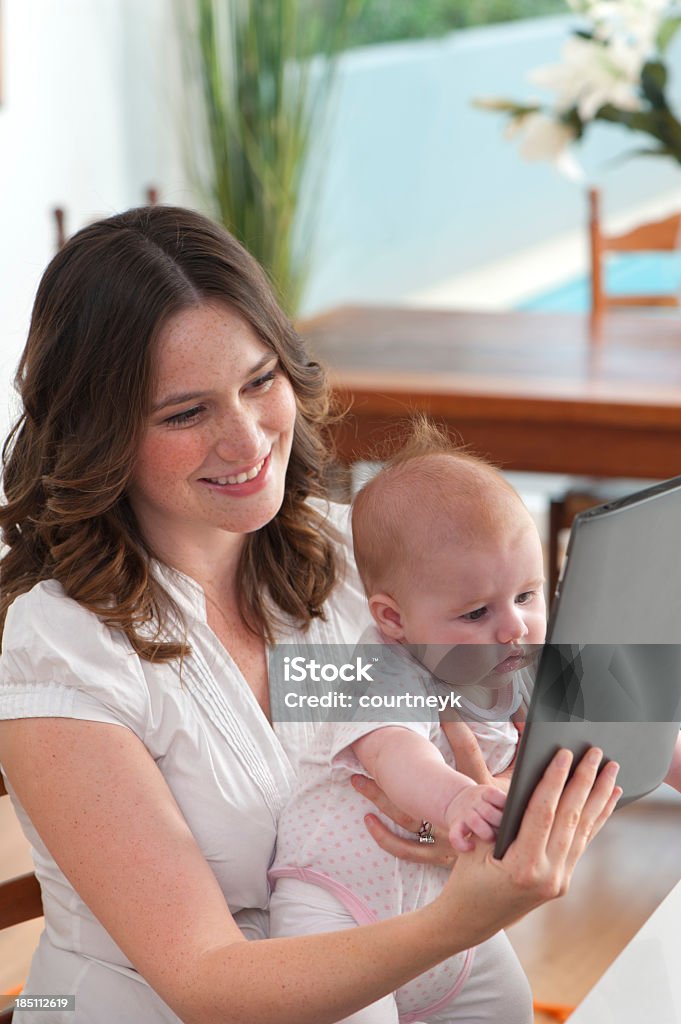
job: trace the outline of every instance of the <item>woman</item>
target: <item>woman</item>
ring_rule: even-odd
[[[589,834],[598,830],[618,797],[611,768],[594,784],[598,751],[586,757],[565,789],[569,758],[557,756],[535,796],[518,841],[500,863],[483,847],[461,858],[442,897],[423,911],[350,932],[248,943],[267,934],[267,869],[273,851],[278,813],[289,792],[296,747],[285,750],[268,720],[267,645],[275,641],[327,643],[355,639],[367,616],[333,511],[321,500],[328,402],[323,373],[306,355],[253,259],[223,230],[190,211],[158,207],[131,211],[83,229],[51,262],[40,285],[18,378],[25,411],[5,448],[5,505],[0,519],[9,549],[2,562],[3,655],[0,673],[0,756],[43,886],[47,925],[25,990],[77,994],[72,1024],[138,1020],[323,1024],[349,1015],[440,960],[485,939],[531,907],[563,890]]]

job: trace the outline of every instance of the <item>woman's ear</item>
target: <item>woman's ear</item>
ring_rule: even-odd
[[[382,634],[390,640],[401,641],[405,639],[402,618],[402,614],[396,600],[384,593],[378,593],[369,598],[369,608],[373,618]]]

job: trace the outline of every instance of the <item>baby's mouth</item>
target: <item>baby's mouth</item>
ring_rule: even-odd
[[[521,648],[516,648],[504,659],[496,665],[493,671],[498,674],[503,674],[515,672],[525,666],[529,660],[525,651]]]

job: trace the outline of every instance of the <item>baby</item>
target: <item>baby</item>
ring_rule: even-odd
[[[456,693],[458,714],[472,726],[491,775],[504,771],[514,757],[518,736],[512,717],[527,703],[526,668],[533,646],[543,643],[546,625],[541,544],[533,521],[515,491],[491,465],[455,448],[430,425],[420,422],[407,446],[359,492],[353,507],[353,537],[356,559],[374,623],[359,642],[384,645],[392,674],[413,693]],[[439,838],[462,852],[472,847],[475,837],[492,841],[501,818],[506,792],[494,785],[478,785],[457,770],[446,736],[448,724],[437,721],[327,722],[318,726],[300,767],[299,787],[279,821],[277,857],[272,870],[271,934],[275,936],[337,930],[417,909],[436,897],[447,875],[445,868],[402,861],[367,843],[363,821],[367,803],[349,782],[352,772],[370,775],[402,811],[423,823],[424,840],[433,827]],[[500,935],[419,977],[393,994],[347,1019],[354,1024],[445,1022],[471,1019],[527,1024],[532,1015],[528,984],[504,935]]]

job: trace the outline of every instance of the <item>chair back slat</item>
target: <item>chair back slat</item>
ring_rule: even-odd
[[[0,881],[0,931],[18,924],[30,921],[43,916],[43,909],[40,886],[34,874],[28,873],[6,880]],[[13,1011],[10,1009],[0,1010],[0,1024],[10,1024],[13,1018]],[[0,798],[7,797],[7,790],[0,772]]]
[[[40,886],[34,874],[30,873],[0,882],[0,930],[43,916],[43,911]]]
[[[618,307],[678,307],[680,303],[678,294],[606,294],[604,267],[604,255],[610,251],[626,252],[645,251],[672,251],[678,248],[681,242],[681,212],[659,220],[640,225],[629,231],[619,234],[607,234],[602,231],[600,211],[600,190],[591,188],[589,192],[589,225],[591,270],[590,285],[592,316],[597,319],[608,309]]]
[[[673,251],[678,247],[681,230],[681,213],[657,221],[643,224],[627,232],[616,235],[607,235],[603,237],[604,247],[610,251]]]

